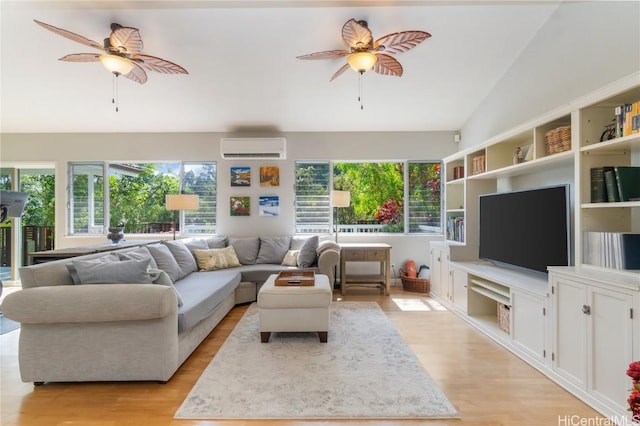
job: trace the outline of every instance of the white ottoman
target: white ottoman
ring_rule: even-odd
[[[328,333],[330,313],[330,307],[332,300],[332,290],[327,275],[315,274],[315,286],[275,286],[276,274],[270,276],[260,289],[257,299],[257,303],[259,310],[259,315],[261,338],[261,343],[267,343],[272,332],[317,332],[321,342],[326,343],[328,338]]]

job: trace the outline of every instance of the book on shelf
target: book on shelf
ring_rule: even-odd
[[[620,198],[620,201],[640,201],[640,166],[616,166],[614,169],[616,181]]]
[[[617,202],[621,201],[620,196],[617,185],[615,172],[612,167],[610,170],[604,171],[605,190],[608,202]]]
[[[585,232],[583,243],[583,263],[608,268],[626,270],[640,270],[640,233],[608,232]]]
[[[623,137],[640,132],[640,101],[632,103],[629,103],[615,107],[614,111],[616,127],[615,126],[616,137]]]
[[[447,239],[450,240],[460,242],[464,242],[464,217],[460,216],[456,216],[447,218],[447,222],[446,226],[447,230]]]
[[[591,200],[592,203],[600,203],[608,201],[607,189],[605,181],[605,172],[609,171],[613,171],[614,167],[612,166],[607,166],[603,167],[595,167],[590,169]]]

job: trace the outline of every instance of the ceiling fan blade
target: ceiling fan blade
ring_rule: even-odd
[[[379,58],[373,68],[374,72],[384,75],[398,76],[402,76],[403,72],[403,68],[401,64],[393,57],[385,54],[375,54]]]
[[[148,55],[141,55],[136,55],[132,58],[137,64],[146,69],[161,73],[168,74],[189,74],[187,70],[181,66],[170,61],[164,60],[164,59]],[[136,61],[141,60],[141,63]]]
[[[125,77],[131,80],[140,84],[142,84],[146,83],[147,79],[147,75],[143,68],[138,65],[138,64],[134,62],[133,65],[134,65],[132,69],[129,73],[122,75]]]
[[[382,50],[386,53],[394,54],[407,51],[413,48],[431,36],[429,33],[422,31],[405,31],[386,35],[380,38],[374,43],[374,48]],[[383,50],[379,48],[384,47]]]
[[[306,59],[304,60],[311,59],[313,60],[318,59],[333,59],[345,56],[351,52],[344,50],[331,50],[329,51],[322,51],[300,56],[297,56],[297,59]]]
[[[348,69],[349,69],[349,65],[348,64],[344,64],[339,70],[334,73],[330,80],[330,82],[332,81],[341,75]]]
[[[75,54],[70,54],[63,57],[58,60],[64,61],[73,62],[95,62],[99,61],[100,54],[88,53],[79,53]]]
[[[59,35],[66,38],[77,42],[87,46],[95,48],[100,50],[104,50],[104,46],[82,36],[66,30],[41,22],[37,20],[34,20],[38,25]]]
[[[117,49],[118,52],[133,55],[141,53],[143,48],[143,43],[138,29],[130,27],[123,27],[118,24],[112,24],[112,27],[116,27],[112,32],[109,38],[110,42],[112,48]]]
[[[342,32],[342,37],[346,44],[355,49],[363,48],[371,45],[372,39],[372,34],[368,27],[364,25],[352,18],[343,25]]]

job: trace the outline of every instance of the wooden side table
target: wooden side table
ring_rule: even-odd
[[[390,293],[390,255],[391,245],[384,243],[341,243],[340,269],[341,283],[341,294],[345,295],[348,286],[363,286],[374,285],[380,287],[388,297]],[[347,268],[347,262],[378,262],[380,267],[378,274],[349,274]]]

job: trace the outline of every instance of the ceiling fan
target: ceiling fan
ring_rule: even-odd
[[[342,29],[342,37],[345,43],[349,46],[350,50],[333,50],[317,52],[296,57],[300,59],[330,59],[347,57],[347,62],[331,77],[330,81],[334,80],[350,67],[355,71],[361,74],[371,69],[375,72],[383,75],[402,76],[404,67],[390,54],[405,52],[413,48],[432,35],[424,31],[404,31],[386,35],[374,41],[372,33],[368,26],[368,22],[363,20],[357,21],[352,18],[345,23]]]
[[[99,62],[116,77],[122,75],[127,78],[143,85],[147,80],[147,74],[145,70],[168,74],[188,74],[187,70],[179,65],[161,58],[142,53],[143,43],[138,28],[126,27],[116,23],[111,23],[111,33],[101,44],[69,31],[35,20],[38,25],[59,35],[82,44],[102,51],[104,53],[75,53],[64,56],[59,60],[73,62]],[[117,104],[115,96],[113,102]]]

